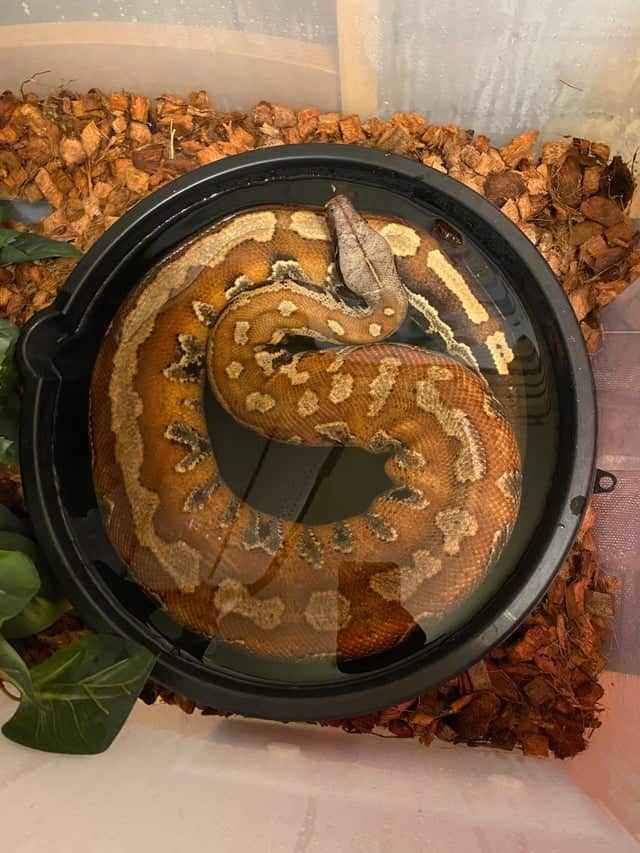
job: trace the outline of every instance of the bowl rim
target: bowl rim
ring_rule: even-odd
[[[53,305],[35,315],[23,329],[18,355],[24,386],[20,439],[20,452],[25,498],[37,539],[69,599],[89,625],[136,640],[159,654],[152,678],[163,685],[221,711],[279,720],[320,720],[350,717],[398,704],[437,686],[474,664],[511,633],[542,598],[575,539],[594,486],[597,419],[594,382],[587,350],[577,321],[562,286],[540,253],[517,226],[482,196],[447,175],[413,160],[376,149],[329,143],[306,143],[259,149],[230,157],[194,170],[149,195],[121,217],[84,255],[61,289]],[[51,362],[60,345],[75,333],[87,306],[88,285],[110,258],[123,257],[122,248],[167,225],[162,212],[185,213],[194,208],[193,195],[203,202],[214,194],[216,182],[241,180],[254,172],[280,168],[366,171],[380,181],[401,179],[435,195],[454,210],[487,228],[527,268],[551,308],[564,350],[571,393],[567,413],[573,420],[573,437],[563,463],[570,470],[555,498],[561,508],[538,548],[537,568],[519,580],[500,613],[488,604],[470,617],[469,622],[428,653],[437,657],[417,665],[413,655],[395,666],[327,688],[326,684],[283,685],[228,671],[215,672],[173,652],[114,598],[96,575],[85,566],[66,521],[54,471],[52,439],[55,422],[55,402],[62,380]]]

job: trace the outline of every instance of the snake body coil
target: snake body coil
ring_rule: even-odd
[[[239,214],[192,239],[151,270],[121,307],[102,345],[92,381],[92,427],[95,485],[111,540],[140,583],[187,627],[267,656],[294,660],[333,654],[348,660],[385,650],[403,639],[420,621],[448,613],[476,588],[511,533],[520,502],[521,464],[512,428],[476,364],[483,348],[500,376],[508,376],[512,357],[500,317],[481,300],[473,284],[456,269],[428,234],[398,221],[372,216],[364,219],[339,195],[323,211],[278,207]],[[236,420],[275,440],[306,445],[354,445],[373,453],[390,452],[385,468],[392,487],[374,499],[366,513],[330,524],[312,526],[267,515],[242,501],[222,479],[208,435],[202,404],[205,381]],[[408,311],[446,344],[447,356],[385,340],[398,329]],[[320,340],[328,347],[291,353],[286,344],[291,337]]]

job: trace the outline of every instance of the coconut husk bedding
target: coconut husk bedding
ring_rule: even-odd
[[[37,225],[11,221],[12,228],[33,230],[86,251],[118,218],[146,195],[196,167],[255,148],[303,142],[334,142],[371,146],[414,159],[447,174],[485,196],[519,227],[546,259],[567,293],[590,352],[596,352],[601,336],[600,310],[640,275],[639,235],[627,213],[634,188],[631,170],[603,144],[579,138],[542,142],[531,128],[503,146],[493,146],[488,136],[454,126],[431,125],[419,113],[397,113],[386,121],[261,102],[248,112],[218,112],[201,90],[184,98],[167,94],[154,99],[129,92],[104,93],[61,90],[45,96],[6,93],[0,96],[0,197],[48,203],[50,213]],[[614,612],[615,580],[601,575],[592,529],[596,514],[589,508],[576,543],[544,599],[517,631],[474,667],[438,688],[399,706],[354,719],[329,722],[350,732],[418,739],[427,746],[436,739],[522,750],[526,755],[569,757],[583,750],[606,702],[600,676],[607,663],[603,648]],[[20,325],[50,303],[77,261],[70,257],[0,267],[0,315]],[[86,630],[74,612],[26,643],[26,659],[35,664]],[[150,682],[142,693],[143,701],[176,704],[187,712],[218,713]],[[24,513],[19,475],[7,468],[0,470],[0,501]]]

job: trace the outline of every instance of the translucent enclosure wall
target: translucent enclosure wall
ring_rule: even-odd
[[[529,128],[538,128],[542,140],[578,136],[606,143],[630,163],[640,145],[640,0],[384,0],[28,0],[2,0],[0,7],[0,88],[48,93],[54,87],[124,89],[149,95],[205,89],[215,109],[247,109],[260,100],[385,118],[398,111],[418,111],[434,123],[455,124],[487,134],[498,144]],[[161,723],[151,709],[139,707],[118,748],[105,757],[104,794],[124,810],[138,792],[171,772],[185,787],[186,815],[195,826],[215,801],[226,803],[239,828],[236,832],[224,812],[218,817],[223,850],[248,849],[267,827],[274,850],[530,850],[633,851],[640,836],[640,731],[637,722],[640,693],[640,541],[637,530],[640,513],[640,394],[640,286],[638,282],[604,312],[607,332],[594,364],[601,422],[598,465],[619,477],[616,493],[595,499],[599,517],[596,529],[604,570],[621,580],[605,685],[603,725],[586,752],[570,762],[532,762],[512,754],[438,746],[416,758],[417,745],[351,738],[345,747],[334,732],[239,722],[234,734],[220,721],[212,735],[207,721],[182,717],[172,708]],[[46,800],[59,805],[63,789],[83,794],[102,776],[97,764],[78,765],[47,757],[13,753],[0,761],[0,787],[6,784],[13,813],[39,799],[40,824],[60,830],[61,822],[46,815]],[[177,789],[171,781],[154,795],[159,821],[139,843],[165,843],[176,827]],[[96,788],[86,809],[87,820],[100,821],[105,800]],[[63,850],[34,835],[27,850]],[[205,789],[212,795],[195,818],[190,811]],[[255,803],[260,819],[248,822],[245,803]],[[389,783],[387,806],[380,808],[379,791]],[[6,844],[23,844],[10,826]],[[36,769],[43,787],[29,787]],[[9,714],[1,697],[2,720]],[[211,828],[202,824],[202,841]]]
[[[205,87],[219,108],[246,108],[260,98],[302,107],[308,104],[363,116],[413,110],[426,113],[433,122],[453,123],[492,134],[498,143],[522,128],[539,127],[543,136],[576,134],[610,143],[624,156],[632,156],[640,139],[638,46],[640,21],[636,0],[614,0],[606,4],[566,0],[458,2],[407,0],[310,0],[301,4],[290,0],[224,0],[212,3],[207,0],[61,0],[5,0],[0,11],[0,68],[5,86],[18,88],[27,72],[50,71],[40,86],[70,83],[80,89],[89,86],[137,89],[149,94]]]

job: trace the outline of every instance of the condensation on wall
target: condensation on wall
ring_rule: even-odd
[[[264,97],[303,106],[312,103],[349,112],[388,115],[397,110],[417,110],[436,122],[455,123],[491,134],[498,143],[524,128],[539,127],[546,138],[573,133],[605,141],[629,159],[640,144],[640,17],[637,0],[610,0],[606,4],[577,0],[430,0],[238,0],[174,0],[5,0],[0,11],[0,84],[14,88],[36,71],[50,70],[48,77],[39,79],[40,91],[72,81],[77,87],[132,88],[155,94],[161,91],[205,87],[222,108],[245,108]]]
[[[335,5],[325,0],[305,0],[301,4],[288,0],[199,0],[86,0],[4,0],[0,15],[0,24],[16,24],[73,21],[147,23],[159,23],[171,25],[203,26],[251,32],[302,40],[329,43],[336,39]]]
[[[426,110],[433,121],[456,124],[493,133],[500,141],[526,127],[541,127],[544,137],[575,133],[612,142],[631,157],[640,140],[640,9],[637,0],[613,0],[603,3],[568,0],[488,0],[482,2],[409,2],[382,3],[380,7],[379,43],[376,60],[380,69],[380,98],[384,108]]]

